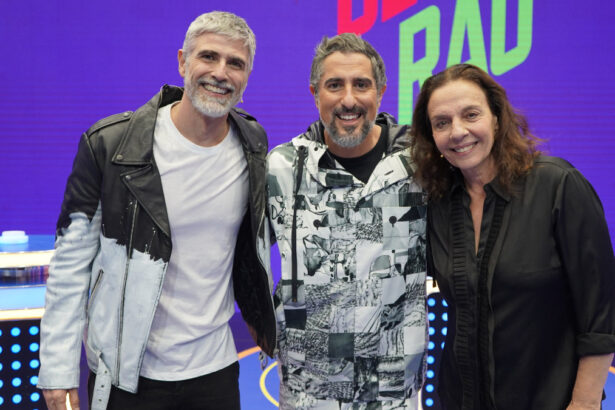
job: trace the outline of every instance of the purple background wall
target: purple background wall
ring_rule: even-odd
[[[381,21],[383,4],[412,4],[409,0],[314,0],[285,0],[266,2],[217,0],[199,1],[125,0],[83,1],[4,0],[0,2],[0,83],[2,87],[0,102],[0,230],[23,229],[32,234],[53,234],[64,188],[80,134],[99,118],[126,110],[134,110],[150,98],[164,83],[183,84],[177,70],[176,54],[190,21],[200,13],[216,9],[232,11],[246,18],[258,38],[255,65],[242,106],[259,119],[269,133],[271,147],[290,139],[318,117],[308,86],[309,67],[315,46],[322,36],[337,34],[338,6],[351,3],[353,19],[367,13],[376,4],[379,18],[364,36],[383,54],[390,82],[381,109],[399,115],[399,24],[430,6],[437,6],[441,14],[440,58],[435,71],[445,68],[456,2],[441,0],[420,0],[385,22]],[[615,5],[597,0],[576,1],[534,0],[531,53],[520,65],[496,78],[506,88],[513,103],[528,116],[535,134],[548,140],[548,151],[571,161],[591,181],[603,202],[613,238],[615,231],[615,141],[612,132],[615,115],[615,84],[612,73],[615,60]],[[480,0],[480,4],[487,58],[489,62],[490,14],[492,3],[506,2],[509,15],[507,46],[513,47],[519,0]],[[417,53],[424,52],[424,37],[416,36]],[[479,0],[457,0],[463,10]],[[471,57],[466,44],[462,60]]]

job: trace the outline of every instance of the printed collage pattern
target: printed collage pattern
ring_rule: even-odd
[[[270,154],[268,181],[268,211],[282,259],[282,278],[276,289],[275,299],[280,335],[280,408],[333,408],[372,409],[417,408],[417,397],[423,378],[426,345],[425,294],[425,222],[426,203],[419,187],[408,178],[401,152],[385,156],[366,185],[343,170],[318,169],[318,159],[325,150],[317,142],[294,139],[295,143],[307,144],[309,152],[297,197],[297,302],[292,302],[291,237],[294,199],[293,194],[297,163],[295,147],[290,143],[277,148]]]

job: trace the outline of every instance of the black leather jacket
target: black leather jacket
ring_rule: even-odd
[[[52,262],[48,284],[47,313],[42,325],[41,368],[40,386],[61,386],[69,381],[61,374],[70,374],[69,366],[63,370],[64,363],[72,363],[79,353],[61,352],[60,343],[83,336],[84,318],[89,322],[86,343],[90,368],[97,369],[102,359],[111,372],[113,384],[130,391],[135,389],[142,357],[172,248],[169,223],[160,175],[153,154],[153,137],[158,108],[181,99],[183,92],[181,88],[165,85],[159,93],[137,111],[114,115],[98,121],[83,135],[67,186],[57,227],[56,262]],[[238,109],[232,109],[229,117],[236,127],[248,165],[249,179],[249,208],[239,229],[233,268],[233,280],[235,297],[245,320],[256,332],[257,343],[269,356],[273,356],[276,342],[275,322],[267,250],[257,251],[257,240],[264,236],[266,133],[253,117]],[[67,303],[74,303],[77,311],[66,317]]]

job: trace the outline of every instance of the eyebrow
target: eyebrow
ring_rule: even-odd
[[[446,114],[436,114],[436,115],[429,117],[431,116],[428,116],[428,120],[431,122],[434,122],[440,120],[444,120],[450,118],[450,115]]]
[[[360,81],[372,83],[375,82],[369,77],[354,77],[350,79],[351,82]],[[326,80],[325,80],[324,84],[327,84],[331,82],[335,82],[346,81],[346,79],[341,77],[333,77]]]
[[[220,54],[215,51],[207,49],[204,49],[197,52],[198,57],[199,56],[203,56],[205,55],[212,54],[217,56]]]
[[[200,57],[207,55],[212,55],[218,57],[220,57],[220,53],[216,51],[208,49],[204,49],[197,52],[197,56]],[[243,58],[236,56],[230,55],[227,59],[227,61],[235,63],[240,63],[244,68],[247,64],[245,60]]]
[[[461,112],[463,113],[473,109],[482,110],[482,109],[480,105],[472,104],[466,106],[462,107]],[[435,113],[433,117],[446,117],[451,116],[450,111],[445,111],[447,112],[439,112]]]
[[[465,107],[464,107],[462,111],[464,111],[464,112],[468,110],[477,109],[482,109],[480,105],[476,105],[472,104]]]

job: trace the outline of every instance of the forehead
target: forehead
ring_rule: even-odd
[[[484,91],[476,84],[470,81],[462,80],[455,80],[447,83],[433,91],[429,100],[427,108],[429,115],[454,112],[473,106],[484,107],[489,108],[488,102]]]
[[[374,81],[372,66],[368,57],[360,53],[342,53],[337,51],[327,56],[323,61],[323,71],[321,81],[322,82],[332,78],[348,79],[361,78],[368,78]]]
[[[241,58],[247,61],[249,56],[249,50],[242,40],[237,39],[233,39],[225,35],[213,33],[204,33],[194,38],[192,42],[192,49],[193,53],[205,50],[215,51],[216,52],[223,55],[227,55]]]

